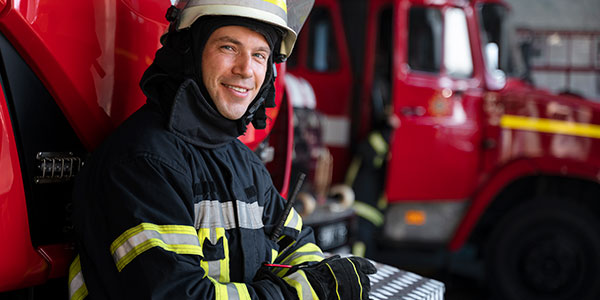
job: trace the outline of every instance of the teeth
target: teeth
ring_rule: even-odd
[[[236,91],[244,93],[248,91],[248,89],[241,88],[229,85],[226,85],[227,87]]]

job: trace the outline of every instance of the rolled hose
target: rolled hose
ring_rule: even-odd
[[[332,187],[329,191],[330,197],[336,200],[329,208],[333,211],[342,211],[351,207],[355,200],[355,196],[354,192],[350,186],[343,184],[339,184]]]

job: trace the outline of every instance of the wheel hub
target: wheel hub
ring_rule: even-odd
[[[574,244],[572,240],[565,236],[562,235],[540,241],[528,249],[523,257],[524,261],[522,265],[523,269],[524,281],[534,289],[544,293],[553,293],[565,288],[569,289],[569,285],[572,285],[582,273],[582,264],[580,261],[583,256],[579,247]]]

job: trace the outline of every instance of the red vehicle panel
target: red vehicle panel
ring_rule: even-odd
[[[25,197],[16,145],[3,91],[0,86],[0,192],[0,235],[4,241],[4,246],[0,248],[0,264],[2,268],[0,275],[0,290],[8,290],[41,283],[45,280],[49,268],[45,260],[36,252],[32,246],[30,238]]]
[[[59,1],[43,0],[0,1],[0,31],[2,40],[8,42],[43,86],[74,132],[87,151],[91,151],[115,128],[146,101],[138,85],[141,76],[153,60],[155,52],[160,46],[159,39],[167,25],[164,15],[171,2],[164,0],[77,1],[67,3]],[[40,188],[34,180],[30,160],[36,161],[15,136],[25,132],[24,120],[16,121],[18,113],[12,105],[18,103],[20,99],[7,100],[3,91],[0,107],[0,238],[8,243],[0,249],[0,292],[42,284],[50,278],[64,277],[72,259],[73,247],[62,240],[54,242],[40,233],[35,239],[35,229],[51,221],[60,229],[68,216],[45,216],[45,221],[35,222],[41,209],[36,201],[41,200],[46,206],[57,200],[56,206],[68,206],[68,196],[39,193],[28,189]],[[278,107],[267,109],[267,129],[255,130],[251,125],[241,140],[252,149],[257,149],[260,143],[268,142],[276,149],[274,158],[267,167],[278,175],[273,179],[282,194],[286,196],[291,164],[292,127],[291,107],[279,91],[275,101]],[[285,65],[278,65],[278,77],[275,84],[278,91],[284,90]],[[48,146],[37,144],[34,151],[55,151],[56,145]],[[45,112],[33,109],[26,112],[44,116]],[[61,132],[51,132],[59,139],[63,138]],[[58,209],[63,214],[69,212],[67,207]],[[285,117],[278,118],[280,110]],[[9,79],[3,77],[5,86]],[[15,84],[16,76],[9,83]],[[21,87],[28,83],[18,82]]]
[[[87,148],[92,149],[100,143],[105,136],[145,102],[145,98],[138,86],[139,79],[147,67],[151,64],[156,50],[160,47],[159,38],[166,30],[166,21],[163,14],[170,5],[170,1],[150,1],[128,0],[112,2],[108,1],[81,1],[67,5],[56,1],[47,1],[30,0],[11,3],[19,6],[9,8],[0,19],[0,28],[48,88]],[[262,131],[255,133],[250,128],[245,141],[255,147],[267,135]],[[278,109],[271,109],[270,117],[276,117]],[[279,93],[275,103],[281,103],[283,93]]]

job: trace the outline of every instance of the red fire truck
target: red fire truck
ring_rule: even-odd
[[[137,85],[144,70],[150,65],[159,46],[159,38],[166,29],[165,11],[172,4],[166,0],[75,1],[31,0],[0,0],[0,241],[0,299],[22,296],[27,299],[66,298],[66,283],[64,279],[73,256],[70,217],[71,178],[76,175],[87,154],[97,146],[105,136],[145,102],[145,98]],[[277,108],[267,110],[269,120],[266,131],[249,129],[242,141],[262,155],[280,191],[286,195],[291,162],[293,130],[291,123],[291,107],[280,91],[276,100]],[[285,64],[278,67],[276,88],[283,91]],[[8,294],[2,292],[36,286],[48,282],[52,284]]]
[[[380,239],[386,247],[396,249],[384,261],[394,263],[403,260],[402,253],[416,253],[430,261],[467,256],[485,271],[487,281],[499,299],[600,299],[600,287],[597,283],[600,269],[600,104],[571,95],[556,95],[534,87],[519,71],[519,52],[514,50],[507,25],[510,8],[500,0],[386,0],[352,1],[318,0],[296,47],[296,56],[288,62],[288,71],[307,79],[313,86],[317,99],[317,109],[326,116],[324,139],[334,157],[334,180],[343,181],[355,141],[367,137],[373,115],[381,114],[382,101],[400,121],[391,135],[384,190],[388,202]],[[443,252],[443,257],[428,254]],[[361,63],[352,65],[352,58]]]

